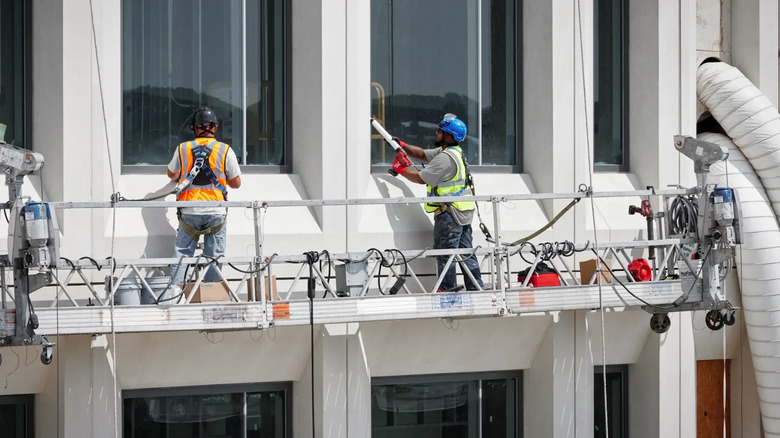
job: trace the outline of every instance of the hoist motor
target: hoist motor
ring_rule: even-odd
[[[739,216],[738,204],[736,201],[736,192],[732,189],[728,187],[715,187],[709,196],[709,200],[712,206],[712,225],[710,234],[714,242],[727,245],[733,245],[742,243],[741,238],[741,230]]]

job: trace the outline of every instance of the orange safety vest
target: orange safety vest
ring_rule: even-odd
[[[178,146],[181,168],[179,183],[183,182],[187,177],[195,162],[196,158],[193,149],[197,147],[208,147],[212,149],[198,176],[183,190],[177,196],[177,201],[222,201],[226,200],[227,177],[225,171],[226,156],[230,146],[211,138],[199,137],[194,140],[182,143]],[[209,177],[206,167],[210,168],[216,180],[221,186],[216,185]]]

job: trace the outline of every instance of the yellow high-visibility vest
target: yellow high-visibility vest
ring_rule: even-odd
[[[446,154],[456,163],[457,169],[454,176],[450,179],[442,182],[436,187],[427,186],[427,196],[464,196],[469,189],[466,185],[467,172],[462,150],[458,145],[446,147],[442,152]],[[447,204],[461,211],[467,211],[475,209],[475,203],[472,201],[458,201]],[[442,204],[440,203],[426,203],[424,208],[426,212],[431,213],[436,211]]]

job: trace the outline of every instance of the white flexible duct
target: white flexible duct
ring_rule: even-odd
[[[735,68],[723,63],[707,63],[698,68],[697,91],[702,102],[731,138],[718,134],[700,134],[700,139],[721,144],[729,148],[730,154],[728,164],[720,163],[712,166],[710,182],[732,187],[737,191],[743,216],[743,245],[737,252],[737,270],[740,280],[743,311],[754,367],[764,432],[766,437],[780,437],[780,228],[777,217],[780,207],[780,115],[765,96]]]
[[[749,161],[760,178],[772,204],[776,216],[780,216],[780,115],[772,103],[736,68],[722,62],[714,62],[701,65],[697,72],[697,93],[702,103],[720,124]]]

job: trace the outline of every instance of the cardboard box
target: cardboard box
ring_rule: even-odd
[[[278,301],[279,297],[277,287],[276,275],[270,277],[266,276],[264,278],[265,286],[264,288],[266,301],[272,300],[270,297],[272,292],[274,301]],[[246,280],[247,296],[247,301],[260,301],[256,295],[258,291],[255,289],[255,295],[253,295],[252,290],[252,278]]]
[[[233,301],[228,288],[223,282],[202,282],[198,288],[192,295],[191,303],[222,302]],[[189,297],[192,292],[193,282],[184,289],[185,296]]]
[[[584,285],[590,284],[591,280],[593,277],[597,267],[597,259],[591,259],[579,262],[580,268],[581,284]],[[612,283],[612,275],[610,270],[612,262],[612,259],[605,259],[601,265],[601,273],[598,278],[594,279],[593,284],[597,284],[597,282]]]

